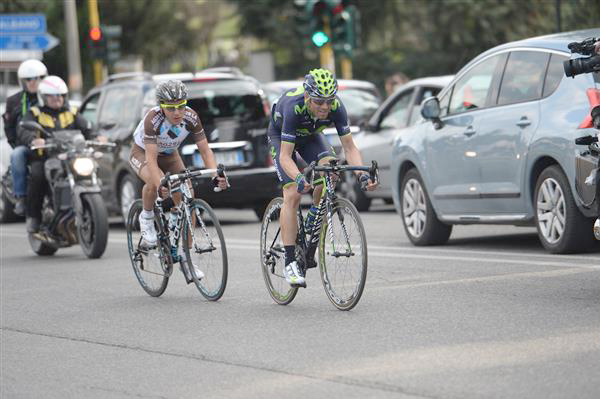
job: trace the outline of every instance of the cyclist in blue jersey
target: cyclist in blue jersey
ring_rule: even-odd
[[[280,217],[282,239],[285,249],[285,278],[290,285],[306,287],[304,276],[295,259],[295,246],[297,231],[296,213],[300,202],[301,194],[310,191],[310,185],[296,164],[296,152],[308,163],[316,161],[321,165],[328,163],[335,156],[335,152],[324,136],[323,130],[332,125],[336,127],[348,164],[357,166],[362,164],[362,157],[351,136],[345,107],[336,95],[338,86],[337,81],[331,72],[325,69],[313,69],[306,75],[302,86],[284,93],[273,106],[268,133],[268,140],[275,163],[278,177],[283,184],[283,195],[284,201]],[[364,172],[356,172],[359,181],[368,181],[367,190],[373,191],[379,183],[371,181],[368,174]],[[322,182],[314,188],[314,204],[309,213],[307,220],[313,216],[322,190]]]

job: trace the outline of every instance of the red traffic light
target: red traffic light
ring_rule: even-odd
[[[99,27],[95,27],[90,29],[89,36],[93,41],[98,41],[102,39],[102,31]]]

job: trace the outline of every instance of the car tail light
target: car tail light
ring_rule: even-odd
[[[591,88],[586,91],[590,104],[590,111],[595,107],[600,105],[600,89]],[[584,121],[580,124],[579,128],[589,128],[593,127],[591,113],[588,113],[584,119]]]

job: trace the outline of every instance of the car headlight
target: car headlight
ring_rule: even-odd
[[[94,172],[95,166],[94,161],[89,158],[77,158],[73,163],[73,168],[76,173],[81,176],[90,176]]]

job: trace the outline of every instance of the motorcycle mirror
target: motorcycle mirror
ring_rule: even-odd
[[[85,147],[85,137],[81,134],[76,134],[73,138],[73,144],[74,144],[76,148],[80,149]]]
[[[19,126],[25,129],[30,130],[36,130],[42,132],[45,136],[50,136],[48,132],[38,123],[34,121],[20,121]]]

